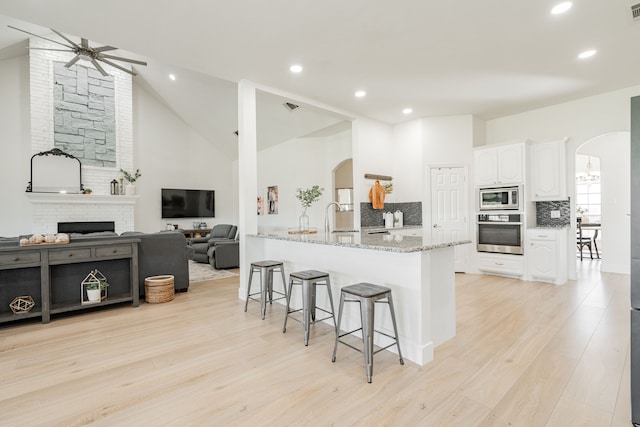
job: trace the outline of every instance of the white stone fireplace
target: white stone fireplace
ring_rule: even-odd
[[[115,112],[116,167],[106,167],[82,165],[82,185],[92,190],[93,194],[26,193],[33,207],[32,226],[33,233],[56,233],[58,222],[93,221],[115,221],[115,229],[118,233],[135,230],[134,218],[135,204],[140,196],[110,195],[110,184],[113,179],[119,179],[122,174],[119,169],[133,171],[133,109],[131,76],[105,64],[106,71],[113,76]],[[31,130],[31,154],[47,151],[54,148],[54,127],[59,124],[54,122],[54,90],[56,90],[54,79],[54,62],[59,61],[67,62],[74,56],[70,53],[46,50],[30,49]],[[32,38],[29,45],[33,48],[54,48],[58,46],[38,38]]]
[[[97,195],[42,193],[26,193],[33,206],[33,228],[34,232],[45,234],[52,234],[57,232],[57,222],[114,221],[115,225],[115,232],[119,234],[123,232],[135,230],[134,217],[134,209],[139,196],[125,196]]]

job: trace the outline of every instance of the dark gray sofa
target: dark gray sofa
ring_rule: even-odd
[[[190,239],[189,245],[193,250],[193,260],[202,263],[209,263],[216,268],[215,263],[210,260],[210,250],[216,243],[223,242],[235,242],[237,231],[237,226],[226,224],[216,224],[208,235],[203,237]]]
[[[226,241],[216,242],[209,247],[207,254],[209,259],[209,263],[216,269],[220,269],[235,268],[239,267],[239,243],[238,239],[233,241]]]
[[[174,288],[176,292],[187,292],[189,285],[189,270],[188,263],[191,251],[188,247],[184,234],[179,231],[163,231],[155,233],[127,232],[122,233],[122,236],[137,237],[141,240],[139,247],[139,275],[140,297],[144,296],[144,281],[146,277],[162,275],[174,275]]]

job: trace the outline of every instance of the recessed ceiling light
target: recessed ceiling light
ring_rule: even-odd
[[[169,76],[170,80],[174,81],[176,80],[176,76],[173,74],[169,74]]]
[[[551,13],[555,15],[564,13],[568,11],[572,6],[572,3],[567,1],[568,2],[563,2],[558,4],[552,8]]]
[[[356,91],[355,94],[356,97],[361,98],[365,96],[366,96],[366,91],[362,90],[358,90],[360,91]]]
[[[303,68],[301,65],[293,65],[290,67],[290,71],[294,73],[298,73],[302,72]]]
[[[406,108],[402,110],[402,113],[405,114],[411,114],[413,112],[412,108]]]
[[[584,59],[589,58],[595,55],[597,52],[596,50],[590,49],[592,50],[587,50],[579,54],[578,57],[580,59]]]

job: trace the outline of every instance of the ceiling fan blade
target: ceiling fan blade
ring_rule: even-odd
[[[146,66],[148,64],[146,62],[115,56],[106,54],[102,54],[101,53],[100,58],[107,58],[115,60],[122,61],[135,64],[142,65]]]
[[[109,46],[100,46],[102,47],[97,47],[92,49],[96,52],[102,52],[107,51],[119,49],[117,47]]]
[[[73,59],[66,64],[65,63],[64,67],[69,68],[74,65],[77,61],[81,59],[80,55],[76,55]]]
[[[106,59],[102,58],[99,60],[113,67],[132,75],[132,76],[136,76],[137,74],[135,71],[125,68],[118,64],[112,62]]]
[[[58,41],[53,40],[36,34],[17,28],[10,25],[8,25],[8,27],[25,33],[57,44],[73,49],[73,46],[69,46],[65,44]]]
[[[91,62],[98,71],[105,77],[109,75],[104,69],[97,61],[96,59],[92,58],[91,57]]]
[[[59,49],[47,48],[43,48],[27,47],[27,49],[34,50],[42,50],[51,51],[70,52],[74,52],[73,50],[69,49]]]
[[[89,47],[88,40],[84,38],[81,38],[81,44],[82,48],[89,49]]]
[[[50,28],[51,32],[52,31],[60,37],[67,41],[69,43],[74,47],[79,47],[78,44],[74,42],[61,33],[54,29]]]

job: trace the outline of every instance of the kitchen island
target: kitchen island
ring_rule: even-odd
[[[286,274],[296,271],[311,269],[324,271],[330,274],[336,317],[341,287],[360,282],[368,282],[392,288],[401,348],[405,358],[421,365],[428,363],[433,359],[434,348],[456,334],[455,305],[454,246],[471,242],[467,240],[437,243],[432,243],[426,236],[406,236],[375,231],[305,234],[289,234],[286,230],[259,234],[249,234],[245,236],[247,260],[254,261],[271,259],[283,261]],[[360,317],[357,305],[346,305],[341,328],[345,331],[360,327]],[[385,306],[380,306],[376,313],[375,325],[377,329],[393,335],[391,319]],[[319,307],[330,307],[323,291],[318,294]],[[239,294],[241,299],[246,298],[246,280],[241,280]],[[301,307],[300,293],[293,293],[292,306]],[[389,339],[376,333],[376,345],[386,345]],[[275,287],[279,287],[279,280],[274,280]],[[389,351],[395,351],[393,346]]]

